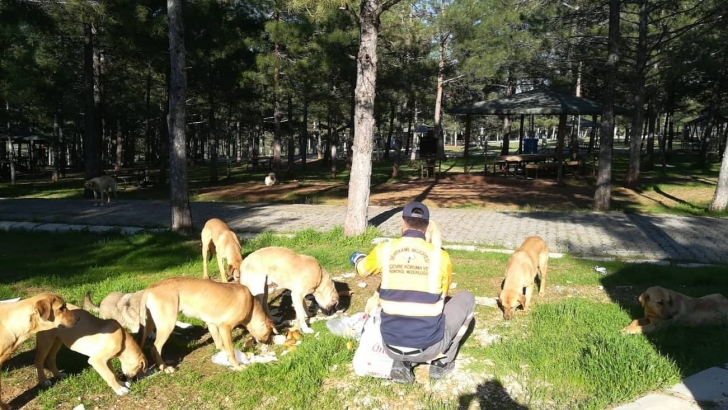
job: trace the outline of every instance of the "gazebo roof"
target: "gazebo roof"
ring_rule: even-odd
[[[686,123],[688,125],[692,125],[701,123],[706,122],[712,120],[713,116],[710,114],[705,114],[691,120]],[[725,121],[725,118],[719,115],[718,116],[718,120],[721,121]]]
[[[601,103],[587,98],[566,94],[545,88],[540,88],[506,97],[478,102],[467,105],[459,106],[449,110],[449,114],[462,115],[467,114],[482,115],[602,115],[603,107]],[[630,111],[624,108],[616,106],[614,108],[615,114],[624,115],[630,115]]]

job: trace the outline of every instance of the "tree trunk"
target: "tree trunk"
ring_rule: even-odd
[[[121,119],[117,116],[116,139],[116,158],[115,169],[118,170],[121,168],[123,161],[123,142],[121,126]]]
[[[463,165],[465,173],[468,173],[468,154],[471,137],[472,127],[472,114],[466,114],[465,125],[464,146]]]
[[[167,0],[169,28],[169,41],[171,69],[170,74],[169,119],[170,141],[170,186],[172,221],[172,230],[189,232],[193,228],[187,186],[188,181],[186,162],[185,119],[186,84],[184,34],[183,23],[182,0]]]
[[[668,130],[669,125],[671,118],[672,113],[673,112],[669,111],[665,113],[665,117],[663,126],[663,130],[661,138],[659,140],[659,149],[661,165],[661,169],[662,173],[666,173],[666,146]]]
[[[620,0],[610,0],[609,17],[608,57],[606,63],[607,73],[605,81],[605,86],[601,132],[599,159],[597,179],[597,185],[594,197],[594,208],[599,211],[608,211],[610,207],[611,191],[612,154],[614,127],[614,94],[616,79],[616,71],[619,58],[619,48]]]
[[[563,184],[563,164],[564,154],[563,156],[565,134],[565,130],[567,119],[567,114],[563,114],[559,116],[559,121],[557,135],[557,144],[555,152],[555,158],[557,162],[557,184]]]
[[[54,117],[53,134],[52,158],[53,171],[52,178],[52,182],[57,182],[60,177],[60,148],[62,136],[61,125],[60,113],[60,109],[57,109]]]
[[[219,142],[219,138],[216,126],[215,113],[215,103],[213,89],[213,80],[212,65],[209,66],[209,78],[208,101],[209,105],[208,110],[208,140],[212,141],[213,145],[210,151],[210,184],[217,184],[218,180],[218,162]]]
[[[150,165],[151,145],[150,113],[151,82],[151,68],[148,67],[146,79],[146,100],[145,123],[145,128],[144,132],[145,140],[145,162],[147,169]]]
[[[306,169],[307,155],[307,148],[309,136],[308,135],[308,110],[309,104],[308,99],[304,97],[303,114],[303,122],[300,136],[299,141],[301,160],[301,165],[302,169]]]
[[[719,116],[721,99],[720,77],[714,81],[713,87],[708,121],[702,140],[698,164],[702,166],[707,165],[707,157],[708,147],[713,130],[719,122]]]
[[[632,135],[630,141],[630,153],[629,164],[625,182],[628,187],[636,187],[639,180],[644,112],[644,103],[646,78],[646,66],[648,57],[647,52],[647,29],[649,9],[648,8],[648,0],[640,0],[640,4],[638,34],[638,41],[636,55],[636,79],[634,101],[634,114],[632,118]]]
[[[102,79],[103,71],[103,59],[100,51],[94,48],[93,62],[94,74],[94,100],[96,120],[97,138],[98,147],[100,148],[96,154],[99,166],[98,173],[103,173],[103,170],[108,162],[108,157],[109,145],[105,133],[104,96]],[[93,39],[98,39],[98,32],[95,24],[92,24]]]
[[[344,235],[353,236],[363,234],[367,228],[367,213],[369,200],[371,177],[372,134],[374,123],[373,111],[374,113],[377,70],[377,46],[380,22],[379,18],[385,7],[381,5],[375,0],[362,0],[359,14],[360,42],[357,60],[357,78],[355,92],[355,110],[353,156],[348,195],[347,210],[344,225]],[[397,3],[397,0],[391,0],[386,4],[390,7]]]
[[[503,132],[501,155],[508,155],[509,153],[510,138],[511,126],[511,119],[509,115],[505,115],[503,122]],[[507,97],[515,94],[515,81],[511,76],[509,71],[508,83],[505,96]]]
[[[101,174],[100,163],[98,159],[100,148],[98,142],[98,134],[95,99],[94,80],[94,46],[92,25],[89,23],[84,23],[84,93],[85,97],[84,130],[83,150],[84,154],[84,178],[88,180]],[[86,190],[86,196],[90,196],[92,191]]]
[[[294,139],[293,116],[292,97],[289,94],[287,104],[288,102],[288,154],[287,152],[288,167],[286,175],[288,179],[294,179],[295,148]]]
[[[280,177],[281,159],[281,121],[280,92],[280,61],[281,57],[278,42],[274,42],[274,57],[276,61],[275,65],[273,82],[274,90],[273,94],[274,100],[274,130],[273,153],[273,170],[277,178]],[[279,21],[279,12],[276,10],[273,18],[275,22]]]
[[[449,36],[442,37],[444,36],[440,32],[439,36],[438,61],[438,69],[437,84],[434,119],[434,128],[435,136],[439,142],[442,140],[443,132],[441,115],[444,78],[445,62],[445,54]],[[445,13],[441,5],[440,13]]]
[[[391,108],[389,122],[389,127],[387,140],[384,149],[384,153],[383,157],[388,160],[394,129],[394,120],[396,112],[396,102],[393,101],[391,104]]]
[[[728,204],[728,144],[726,144],[723,154],[719,174],[718,180],[713,198],[709,206],[708,210],[712,212],[723,212]]]

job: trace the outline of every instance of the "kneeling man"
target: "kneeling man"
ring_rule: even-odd
[[[351,255],[350,260],[359,274],[363,276],[381,273],[382,279],[379,293],[382,310],[381,317],[381,330],[385,351],[394,361],[391,373],[392,380],[399,383],[412,383],[414,379],[413,367],[421,363],[430,363],[429,374],[432,379],[440,379],[453,370],[459,345],[473,317],[475,302],[474,296],[469,291],[460,291],[446,303],[445,299],[452,280],[452,265],[448,253],[427,241],[425,235],[429,222],[429,209],[421,202],[411,202],[403,209],[402,237],[388,242],[379,243],[368,256],[358,252]]]

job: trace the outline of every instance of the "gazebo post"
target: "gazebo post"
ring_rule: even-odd
[[[563,151],[564,145],[565,129],[567,118],[567,114],[560,114],[559,121],[557,137],[556,158],[558,162],[557,167],[557,184],[563,184]]]
[[[464,166],[464,172],[466,173],[470,172],[468,170],[467,164],[469,148],[471,133],[471,126],[472,114],[466,114],[465,134],[464,143],[464,152],[463,156]]]
[[[593,150],[596,136],[596,132],[597,116],[595,113],[592,117],[592,123],[593,121],[590,137],[589,143],[587,151],[587,154],[591,154]]]
[[[523,149],[524,129],[524,119],[525,115],[521,114],[520,120],[519,141],[519,149],[518,153],[523,155]]]

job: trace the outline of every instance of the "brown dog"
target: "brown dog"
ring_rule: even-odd
[[[179,277],[162,280],[148,287],[142,294],[139,311],[140,333],[137,340],[142,347],[150,331],[156,327],[157,335],[151,350],[152,358],[164,373],[174,373],[174,368],[165,364],[161,356],[162,348],[174,329],[179,313],[205,321],[217,348],[227,353],[229,362],[233,364],[233,369],[239,370],[243,368],[236,359],[232,339],[232,328],[242,323],[257,340],[264,343],[270,342],[272,332],[276,332],[275,328],[263,308],[246,287],[236,283],[221,283],[203,279]]]
[[[539,294],[543,294],[545,290],[546,277],[548,266],[549,251],[543,239],[538,236],[532,236],[525,239],[519,248],[512,254],[507,263],[505,277],[499,297],[499,303],[503,310],[503,317],[507,320],[512,318],[518,306],[522,306],[524,314],[528,312],[535,284],[535,278],[538,273],[539,281]]]
[[[115,199],[118,199],[117,194],[117,185],[115,180],[113,177],[106,175],[102,175],[86,181],[84,185],[85,189],[92,190],[95,202],[97,198],[97,191],[100,198],[100,205],[103,205],[104,201],[104,195],[106,192],[107,199],[107,203],[111,203],[110,194],[113,192]]]
[[[76,324],[77,318],[67,307],[63,299],[53,294],[43,293],[33,297],[15,302],[0,303],[0,367],[28,337],[40,331],[61,327],[70,327]],[[5,410],[11,408],[0,400],[0,409]]]
[[[639,296],[639,300],[644,309],[644,318],[634,320],[621,331],[632,334],[649,333],[664,325],[671,324],[676,324],[684,326],[695,326],[713,324],[728,324],[728,298],[720,294],[712,294],[698,298],[692,297],[658,286],[652,286]]]
[[[139,307],[143,291],[139,291],[134,293],[129,293],[113,292],[106,296],[101,302],[99,306],[94,305],[89,291],[85,294],[83,302],[83,309],[92,312],[98,312],[101,319],[114,319],[125,328],[135,335],[139,329]]]
[[[122,371],[130,380],[146,369],[146,359],[139,346],[132,336],[114,319],[100,319],[85,310],[68,304],[68,308],[78,317],[78,322],[74,327],[53,329],[39,332],[36,337],[36,349],[35,364],[39,386],[47,386],[51,384],[47,378],[43,367],[44,363],[56,378],[64,378],[68,376],[56,367],[56,355],[62,344],[71,350],[89,357],[88,362],[117,395],[128,394],[130,385],[128,381],[124,383],[117,378],[110,364],[111,358],[119,358],[121,365]]]
[[[201,233],[204,279],[209,279],[208,269],[207,265],[209,253],[215,252],[222,282],[227,282],[230,276],[237,282],[240,276],[240,266],[242,261],[241,248],[237,235],[220,219],[214,218],[207,221]],[[223,259],[227,262],[227,274],[224,268]]]
[[[249,288],[251,292],[260,302],[264,307],[266,314],[269,314],[267,301],[268,297],[267,285],[268,281],[275,283],[280,287],[291,290],[291,298],[296,314],[296,319],[301,329],[305,334],[314,332],[306,323],[307,315],[304,305],[304,299],[306,295],[313,294],[316,301],[321,307],[325,314],[332,314],[339,302],[339,296],[333,281],[325,269],[320,265],[316,259],[310,256],[299,254],[289,249],[281,247],[266,247],[258,250],[250,254],[244,261],[241,267],[241,283]]]
[[[428,227],[425,233],[426,241],[431,243],[438,249],[442,249],[442,244],[441,233],[438,226],[435,221],[431,220],[428,223]],[[380,301],[379,294],[378,290],[375,290],[372,296],[368,298],[364,310],[366,314],[370,316],[373,315],[379,306]]]

